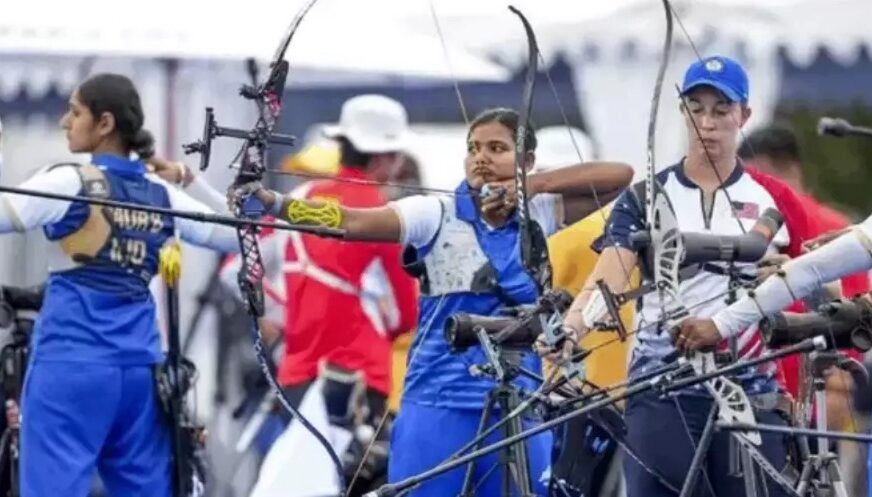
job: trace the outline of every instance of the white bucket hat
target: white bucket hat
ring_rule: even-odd
[[[561,125],[542,128],[536,132],[537,140],[535,171],[540,172],[554,170],[571,165],[578,164],[580,160],[589,161],[596,159],[594,143],[589,136],[577,128]]]
[[[349,99],[343,104],[338,125],[325,126],[323,131],[326,136],[331,138],[346,137],[357,150],[364,153],[380,153],[405,151],[408,145],[410,135],[406,110],[399,102],[385,96],[372,94],[357,96]]]

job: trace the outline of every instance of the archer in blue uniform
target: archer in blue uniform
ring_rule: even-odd
[[[49,276],[43,306],[34,331],[21,408],[21,496],[28,497],[86,496],[96,468],[111,496],[171,496],[170,443],[166,421],[156,395],[153,368],[163,360],[154,304],[148,286],[158,268],[158,252],[167,240],[177,234],[187,242],[227,252],[239,250],[233,229],[151,213],[20,195],[0,194],[0,232],[24,231],[41,227],[51,243]],[[153,154],[154,140],[143,127],[144,117],[138,93],[130,80],[120,75],[99,74],[83,82],[70,98],[69,108],[61,120],[71,153],[92,153],[91,164],[59,164],[38,173],[20,187],[46,192],[114,200],[144,205],[207,212],[211,210],[178,189],[147,173],[144,161]]]
[[[494,379],[473,377],[469,366],[486,362],[479,345],[460,353],[452,352],[442,333],[446,319],[459,312],[487,315],[498,314],[501,308],[536,302],[540,290],[521,259],[519,237],[521,226],[516,206],[514,140],[521,118],[511,109],[491,109],[480,114],[471,124],[467,138],[466,177],[452,196],[410,196],[379,208],[361,209],[287,198],[251,184],[236,194],[251,194],[276,215],[297,223],[311,211],[330,212],[334,227],[346,229],[346,239],[381,240],[403,243],[422,270],[418,328],[410,352],[402,403],[392,432],[388,479],[393,483],[438,465],[476,436],[488,392],[495,387]],[[575,222],[599,208],[596,198],[606,203],[619,194],[632,178],[632,168],[619,163],[589,163],[528,176],[529,217],[546,237],[561,228],[564,222]],[[528,441],[529,470],[535,492],[543,496],[550,456],[550,433],[545,433]],[[414,497],[457,495],[463,485],[464,467],[425,482],[407,494]],[[475,495],[488,496],[500,495],[503,470],[491,471],[498,458],[493,455],[479,459],[474,476]],[[525,127],[527,152],[520,162],[523,167],[532,168],[536,141],[532,126]],[[536,371],[541,367],[539,359],[531,353],[524,360],[525,367]],[[487,185],[492,192],[482,197],[479,192]],[[535,388],[531,381],[517,382],[526,388]]]

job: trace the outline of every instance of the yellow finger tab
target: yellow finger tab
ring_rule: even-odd
[[[302,224],[320,226],[332,228],[338,228],[342,222],[342,212],[337,203],[329,202],[317,207],[312,206],[304,201],[298,200],[292,200],[287,207],[287,216],[289,221],[296,224]]]
[[[181,247],[178,241],[174,240],[168,242],[161,248],[159,256],[159,272],[169,287],[175,287],[179,280],[181,268]]]

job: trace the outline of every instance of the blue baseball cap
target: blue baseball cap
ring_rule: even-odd
[[[747,75],[743,67],[736,61],[730,58],[722,56],[712,56],[697,61],[690,65],[685,74],[681,94],[685,95],[692,90],[701,86],[710,86],[724,94],[729,101],[747,103],[749,96],[749,83]]]

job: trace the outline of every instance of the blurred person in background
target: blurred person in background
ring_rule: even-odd
[[[313,384],[322,377],[330,423],[351,429],[358,421],[358,406],[363,410],[362,422],[375,430],[387,412],[387,399],[391,389],[391,349],[394,338],[413,329],[417,316],[417,282],[402,269],[399,244],[384,243],[352,243],[295,232],[281,231],[266,236],[261,239],[262,256],[268,272],[282,271],[284,287],[284,355],[278,367],[278,379],[290,401],[298,408]],[[289,198],[336,202],[360,208],[381,207],[387,202],[384,190],[377,185],[348,182],[342,179],[382,182],[392,179],[402,166],[410,133],[405,109],[398,101],[379,95],[360,95],[347,100],[343,105],[338,125],[325,127],[324,134],[339,143],[339,168],[335,176],[303,183],[289,194]],[[386,471],[388,430],[381,430],[352,493],[366,490],[368,477],[376,477]],[[347,476],[350,482],[368,440],[350,446],[345,455]],[[221,271],[227,287],[236,287],[236,275],[240,263],[238,257]],[[318,159],[326,174],[330,174],[330,162]],[[298,477],[287,471],[289,482]]]
[[[746,136],[739,149],[739,156],[751,166],[763,172],[780,178],[794,190],[808,216],[810,223],[809,237],[813,238],[827,233],[844,229],[850,225],[848,218],[839,212],[819,202],[814,196],[807,192],[804,179],[801,148],[796,134],[787,126],[775,124],[755,131]],[[851,429],[850,400],[852,385],[850,376],[846,373],[839,373],[828,376],[828,428],[836,430]],[[869,291],[869,278],[867,272],[862,272],[841,279],[841,293],[848,298]],[[798,356],[789,356],[781,361],[786,387],[796,397],[798,389]]]
[[[320,174],[328,177],[337,174],[340,168],[340,156],[338,143],[329,139],[314,139],[299,152],[288,156],[283,163],[282,170],[289,172],[299,172],[305,175]],[[417,193],[417,187],[422,187],[422,177],[419,161],[409,152],[402,152],[402,162],[388,182],[398,186],[382,186],[383,195],[389,200],[393,201]],[[398,412],[406,368],[406,359],[412,336],[412,330],[407,333],[403,333],[396,337],[392,345],[391,391],[388,400],[389,410],[393,413]]]

